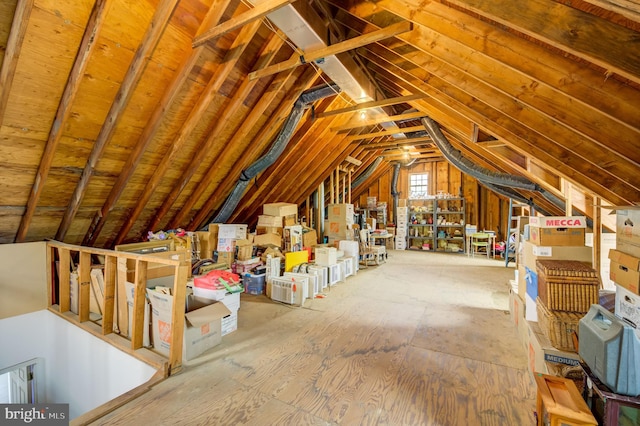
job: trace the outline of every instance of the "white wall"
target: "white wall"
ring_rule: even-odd
[[[155,374],[156,370],[147,364],[125,353],[47,310],[40,311],[0,320],[0,340],[2,347],[0,354],[0,370],[37,357],[45,358],[45,402],[56,403],[69,403],[71,419],[83,414],[146,382]]]
[[[0,319],[44,309],[48,307],[47,282],[46,242],[34,242],[32,243],[10,244],[0,244]]]

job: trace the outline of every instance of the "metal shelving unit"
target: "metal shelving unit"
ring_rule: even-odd
[[[465,253],[466,247],[466,241],[464,221],[465,205],[465,198],[458,197],[452,198],[412,199],[408,200],[409,212],[409,218],[407,228],[407,249],[418,249],[426,251],[444,251]]]

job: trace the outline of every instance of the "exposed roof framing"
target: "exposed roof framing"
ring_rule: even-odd
[[[0,182],[5,189],[0,204],[0,243],[57,238],[66,242],[106,247],[143,238],[150,230],[177,228],[198,229],[218,212],[244,170],[267,152],[301,93],[311,87],[342,79],[342,93],[314,103],[304,114],[280,158],[252,180],[230,220],[250,222],[260,213],[262,203],[276,201],[303,202],[336,171],[355,180],[376,158],[383,157],[380,167],[352,196],[356,197],[380,176],[389,176],[393,162],[406,163],[405,153],[419,161],[444,161],[431,140],[423,135],[422,117],[434,118],[455,148],[486,169],[525,177],[584,211],[595,198],[606,204],[640,203],[640,43],[640,8],[630,0],[525,0],[515,3],[480,0],[307,0],[142,0],[138,2],[9,0],[0,3]],[[535,193],[521,192],[552,211],[554,207]]]

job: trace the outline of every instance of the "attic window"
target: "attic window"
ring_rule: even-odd
[[[426,198],[430,192],[428,191],[429,185],[429,173],[414,173],[409,175],[409,193],[411,199],[417,199]]]

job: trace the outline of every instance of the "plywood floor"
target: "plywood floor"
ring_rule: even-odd
[[[535,388],[528,377],[526,354],[508,317],[508,282],[515,272],[502,261],[456,255],[403,251],[391,253],[386,264],[365,269],[329,290],[325,299],[313,299],[301,309],[274,303],[262,296],[243,295],[239,318],[239,330],[223,338],[223,343],[195,362],[188,363],[182,372],[162,382],[141,397],[111,413],[94,424],[129,425],[514,425],[534,425]]]

